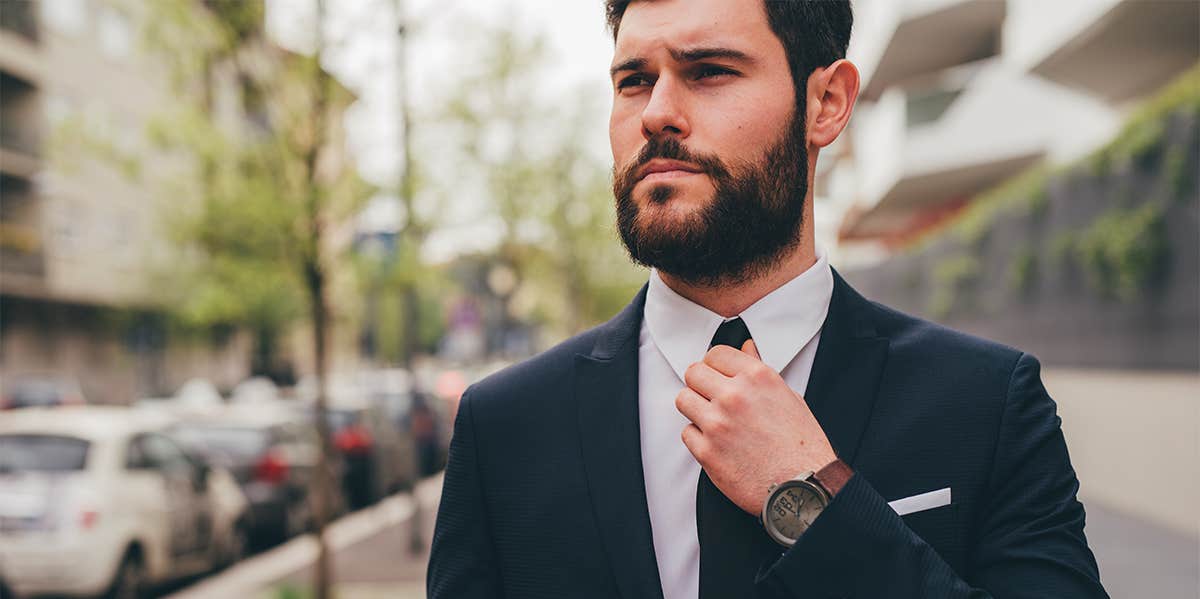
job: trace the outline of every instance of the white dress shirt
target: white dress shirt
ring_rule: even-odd
[[[649,515],[664,599],[697,599],[699,594],[699,552],[695,504],[700,466],[681,440],[681,432],[689,421],[675,409],[674,399],[683,385],[684,372],[690,364],[702,360],[717,327],[727,319],[678,295],[651,271],[639,341],[639,409],[641,450]],[[816,263],[800,275],[765,296],[739,315],[749,330],[765,363],[780,373],[791,388],[804,395],[832,293],[834,279],[825,254],[818,248]]]

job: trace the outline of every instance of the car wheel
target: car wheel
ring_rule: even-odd
[[[245,524],[238,523],[232,530],[227,549],[222,561],[222,566],[227,567],[235,564],[240,561],[246,556],[249,543],[249,533]]]
[[[146,572],[141,557],[136,553],[130,552],[125,557],[118,569],[113,585],[108,595],[109,599],[141,599],[147,587]]]
[[[285,507],[283,540],[287,540],[303,534],[306,530],[307,517],[305,513],[305,507],[304,502],[298,501],[292,501]]]

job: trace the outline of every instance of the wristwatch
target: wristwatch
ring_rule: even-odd
[[[790,480],[774,484],[769,488],[761,519],[765,530],[772,539],[786,547],[792,546],[809,527],[852,476],[853,472],[847,464],[838,459],[816,472],[805,472]]]

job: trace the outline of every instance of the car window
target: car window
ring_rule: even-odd
[[[149,468],[150,464],[141,448],[141,437],[136,437],[129,441],[126,450],[125,468],[134,470],[139,469]]]
[[[48,472],[63,472],[84,470],[91,443],[80,439],[62,436],[25,434],[19,435],[0,435],[0,473],[33,471]]]
[[[171,428],[171,434],[186,446],[205,456],[219,455],[237,458],[243,458],[260,454],[265,451],[270,442],[268,431],[256,428],[213,425],[204,425],[184,424]]]
[[[153,469],[170,472],[187,472],[193,470],[193,463],[183,450],[167,437],[157,434],[146,434],[138,438],[140,452],[143,454],[146,463]]]
[[[18,384],[15,388],[10,391],[10,402],[13,408],[44,406],[52,406],[61,403],[62,397],[61,390],[53,383],[42,381],[31,381]]]
[[[330,409],[326,412],[327,416],[327,421],[330,427],[334,432],[351,425],[360,423],[360,415],[357,410],[339,409]]]

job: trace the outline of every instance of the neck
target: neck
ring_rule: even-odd
[[[666,285],[681,296],[725,318],[737,316],[763,297],[809,269],[816,261],[816,254],[812,242],[802,242],[797,247],[784,257],[776,267],[757,277],[731,284],[721,284],[709,286],[690,284],[664,272],[659,271],[660,276]]]

